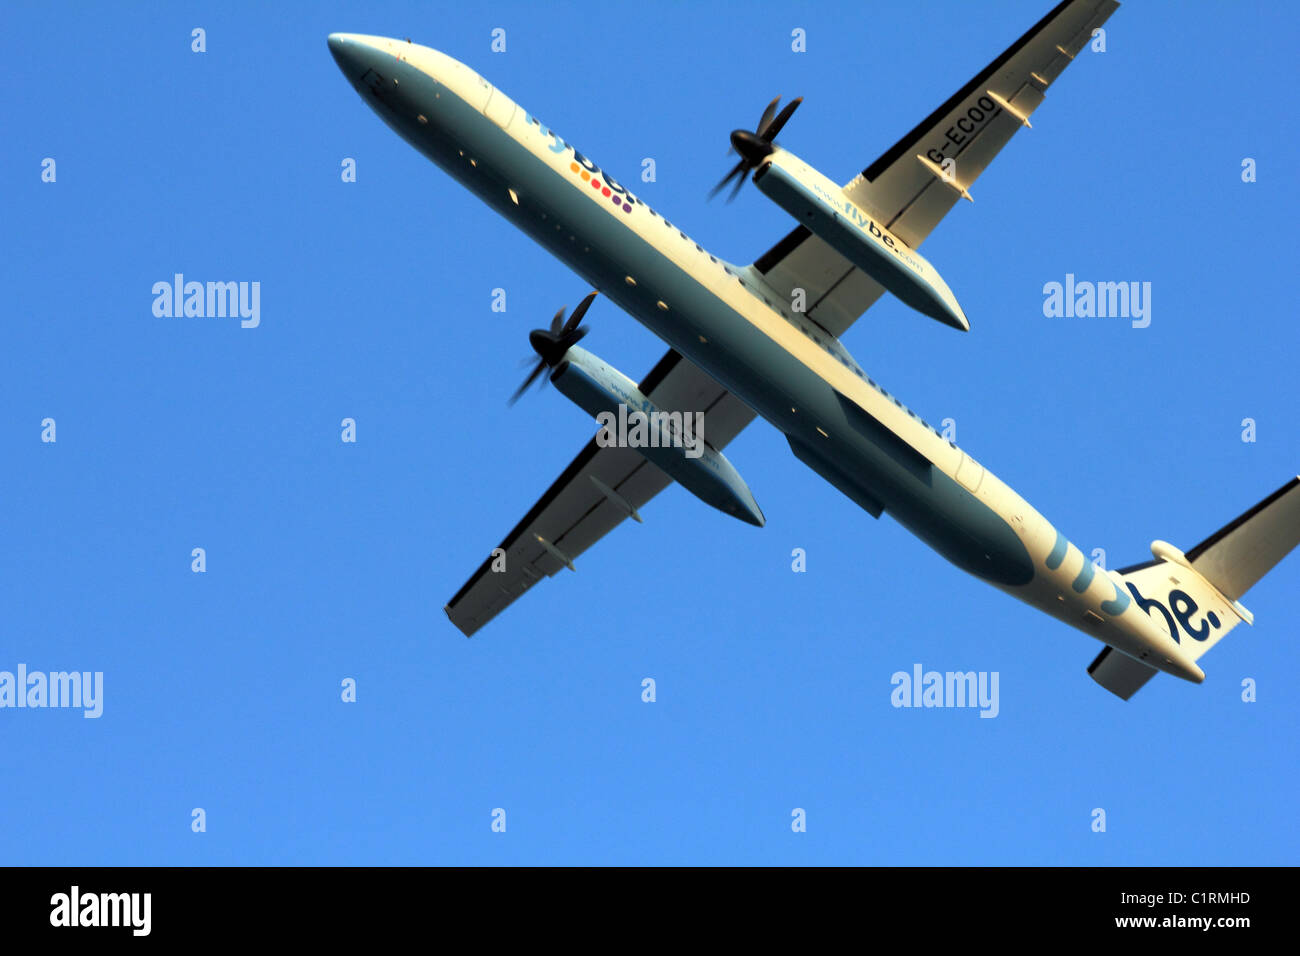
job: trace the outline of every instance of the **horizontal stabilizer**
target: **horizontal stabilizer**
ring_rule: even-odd
[[[1300,543],[1300,477],[1296,477],[1271,495],[1186,553],[1191,565],[1230,599],[1237,600]]]
[[[1133,658],[1111,647],[1107,646],[1089,666],[1088,672],[1101,686],[1123,699],[1127,700],[1140,689],[1157,673],[1157,669]]]

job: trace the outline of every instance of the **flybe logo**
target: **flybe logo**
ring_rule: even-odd
[[[831,209],[841,213],[845,218],[860,230],[867,233],[912,267],[914,271],[920,271],[920,265],[901,248],[892,235],[876,224],[872,218],[846,197],[830,195],[819,183],[813,183],[813,189],[818,195]]]
[[[569,172],[591,187],[594,193],[604,199],[608,199],[614,208],[620,208],[625,213],[630,214],[637,201],[633,195],[573,147],[533,117],[528,115],[527,121],[537,126],[544,136],[548,136],[551,141],[548,147],[551,152],[558,154],[571,150],[573,158],[569,165]]]
[[[1131,593],[1133,602],[1149,615],[1157,611],[1161,614],[1174,641],[1181,644],[1179,628],[1196,641],[1205,641],[1223,625],[1214,611],[1206,612],[1202,621],[1194,622],[1194,617],[1200,609],[1191,595],[1180,589],[1172,589],[1167,596],[1168,606],[1157,600],[1145,597],[1131,580],[1123,580],[1129,593],[1123,593],[1116,580],[1106,577],[1114,592],[1114,598],[1100,603],[1100,608],[1106,615],[1119,616],[1129,607]],[[1071,549],[1079,551],[1057,530],[1055,545],[1044,561],[1050,571],[1061,567]],[[1071,586],[1076,593],[1083,594],[1091,585],[1097,570],[1096,565],[1084,557],[1078,574]]]
[[[814,183],[813,188],[827,204],[834,208],[842,203],[842,212],[854,225],[882,242],[892,250],[897,251],[896,243],[892,235],[883,231],[875,222],[850,200],[845,197],[830,195],[819,183]]]
[[[1198,612],[1199,608],[1194,599],[1185,591],[1178,589],[1170,590],[1168,597],[1168,607],[1157,600],[1145,598],[1130,580],[1126,584],[1137,606],[1150,615],[1154,609],[1162,615],[1175,642],[1181,643],[1179,636],[1179,624],[1185,633],[1197,641],[1206,641],[1213,631],[1221,628],[1221,623],[1216,613],[1212,611],[1206,613],[1203,619],[1197,624],[1193,625],[1193,616]]]
[[[897,256],[902,259],[916,271],[920,271],[919,264],[899,247],[890,233],[886,232],[856,206],[851,201],[845,200],[844,208],[847,215],[859,229],[864,231],[887,247]]]

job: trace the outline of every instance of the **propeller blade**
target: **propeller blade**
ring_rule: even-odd
[[[771,101],[765,109],[755,130],[756,134],[761,138],[767,138],[764,134],[765,129],[771,121],[780,100],[779,96]]]
[[[545,361],[539,361],[528,376],[523,383],[515,392],[508,401],[508,405],[513,406],[547,367]]]
[[[550,330],[553,334],[557,334],[561,331],[563,317],[567,306],[559,309],[553,318],[550,324]]]
[[[586,296],[575,309],[568,321],[564,326],[561,332],[562,335],[569,335],[575,331],[598,293],[594,291]]]
[[[730,203],[734,200],[745,183],[747,176],[743,174],[737,178],[736,183],[729,195],[726,201]],[[742,173],[747,172],[747,170],[742,170]]]
[[[788,104],[780,113],[766,130],[759,133],[760,137],[770,143],[786,124],[802,101],[802,97],[797,97]]]
[[[710,199],[717,195],[735,177],[739,174],[743,174],[747,165],[743,159],[713,188],[709,195]],[[741,182],[744,181],[742,176]]]

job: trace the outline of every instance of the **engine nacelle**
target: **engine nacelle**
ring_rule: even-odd
[[[969,322],[949,287],[930,263],[849,199],[840,187],[791,153],[777,148],[755,172],[754,181],[760,190],[843,256],[905,303],[926,315],[963,331],[969,331]]]
[[[746,483],[725,456],[707,443],[701,431],[703,413],[665,412],[647,398],[632,380],[593,354],[573,345],[551,372],[550,381],[562,393],[602,423],[602,431],[596,440],[632,448],[701,500],[723,512],[760,527],[765,525],[764,517]]]

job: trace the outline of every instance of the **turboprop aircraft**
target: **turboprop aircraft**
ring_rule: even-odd
[[[529,337],[539,362],[523,385],[546,380],[603,423],[598,433],[445,606],[451,622],[469,637],[539,581],[558,573],[626,518],[641,521],[640,509],[673,479],[714,508],[761,527],[764,516],[722,448],[758,415],[782,432],[796,456],[875,518],[887,512],[956,566],[1106,644],[1088,670],[1097,683],[1126,700],[1159,670],[1198,684],[1205,676],[1196,661],[1238,623],[1253,619],[1238,599],[1300,541],[1300,476],[1185,553],[1163,541],[1152,542],[1153,561],[1120,570],[1102,570],[1029,504],[870,377],[839,340],[847,328],[887,291],[927,315],[963,330],[969,326],[956,298],[917,248],[1042,102],[1048,89],[1118,6],[1114,0],[1065,0],[850,182],[839,187],[774,142],[800,101],[765,108],[755,131],[738,130],[731,139],[740,161],[718,187],[748,179],[800,221],[798,226],[750,265],[737,265],[709,253],[584,155],[466,65],[428,47],[381,36],[333,33],[327,41],[338,66],[362,98],[392,129],[667,343],[670,350],[638,384],[578,345],[591,296],[565,321],[563,310]],[[686,436],[685,422],[703,415],[705,448]],[[634,441],[613,426],[631,418],[636,413],[643,435]]]

